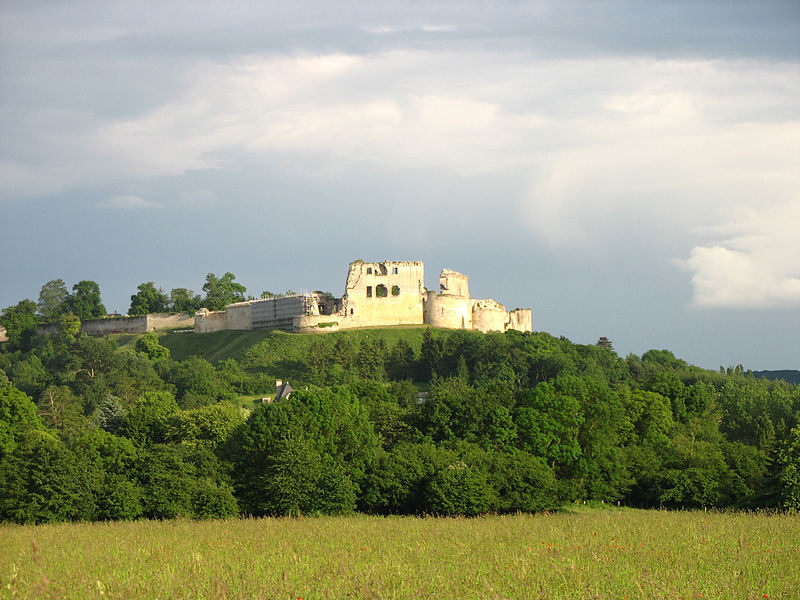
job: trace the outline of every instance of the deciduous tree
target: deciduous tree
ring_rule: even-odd
[[[26,299],[13,306],[4,309],[0,318],[0,322],[7,330],[8,343],[15,349],[25,350],[29,349],[38,326],[37,307],[36,303],[28,299]]]
[[[131,296],[131,303],[128,314],[133,315],[142,315],[152,313],[164,312],[168,309],[169,301],[168,297],[162,290],[155,287],[154,282],[147,282],[139,285],[137,293]]]
[[[99,285],[95,281],[84,280],[74,284],[72,293],[69,296],[66,303],[68,308],[83,321],[91,319],[105,316],[106,310],[102,303]]]
[[[206,292],[205,301],[206,308],[213,310],[223,310],[226,305],[237,302],[244,301],[246,290],[245,286],[235,282],[235,275],[227,271],[223,276],[219,278],[213,273],[208,273],[206,277],[206,282],[203,286],[203,291]]]
[[[64,312],[69,294],[64,281],[60,279],[56,279],[48,282],[43,285],[40,292],[38,302],[38,311],[44,322],[48,323],[56,321],[60,314]]]

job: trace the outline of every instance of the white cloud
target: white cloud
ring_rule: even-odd
[[[139,211],[157,209],[164,207],[161,203],[144,199],[140,196],[134,195],[118,195],[96,204],[100,208],[127,211]]]
[[[532,236],[555,249],[593,256],[611,240],[622,244],[637,235],[653,244],[670,244],[669,256],[685,256],[696,245],[687,264],[695,273],[695,304],[708,306],[734,302],[788,303],[795,293],[791,276],[764,263],[759,245],[736,246],[696,238],[698,227],[717,226],[728,207],[784,206],[800,194],[800,118],[795,103],[800,94],[800,66],[791,63],[634,59],[618,57],[543,59],[524,52],[421,49],[377,52],[373,54],[271,55],[238,56],[224,62],[201,62],[182,75],[181,93],[156,109],[82,127],[82,133],[63,132],[51,163],[27,170],[10,161],[0,165],[21,187],[37,179],[53,191],[60,180],[65,185],[137,181],[160,176],[190,176],[196,171],[266,164],[311,177],[332,177],[361,170],[410,175],[437,170],[469,179],[476,175],[510,173],[531,183],[517,198],[495,197],[489,188],[468,200],[450,199],[466,215],[479,213],[487,202],[526,224]],[[758,272],[762,295],[745,294],[730,274],[723,296],[713,265],[735,265],[739,273]],[[145,209],[159,206],[136,196],[100,204],[108,208]],[[208,189],[183,195],[181,202],[209,206],[219,201]]]
[[[702,307],[735,307],[744,308],[800,305],[800,202],[788,202],[764,208],[745,207],[732,210],[729,222],[715,229],[718,233],[731,236],[715,244],[695,247],[683,265],[694,273],[692,281],[694,291],[693,304]]]

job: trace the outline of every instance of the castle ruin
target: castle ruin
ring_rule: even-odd
[[[472,329],[485,332],[515,330],[532,332],[532,311],[528,307],[507,311],[503,305],[491,299],[472,299],[469,292],[468,276],[448,269],[441,270],[439,291],[425,289],[424,282],[424,263],[420,261],[387,261],[370,263],[359,260],[350,263],[344,293],[341,298],[319,293],[313,293],[246,301],[228,305],[223,311],[199,310],[195,316],[195,332],[202,333],[223,330],[281,329],[308,332],[318,332],[378,326],[403,325],[426,325],[455,329]]]

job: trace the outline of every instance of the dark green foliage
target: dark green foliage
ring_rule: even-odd
[[[163,438],[169,443],[179,444],[191,447],[202,447],[213,450],[223,445],[235,430],[243,424],[245,420],[241,410],[232,404],[222,403],[189,410],[179,411],[168,416],[165,425]]]
[[[13,306],[5,308],[0,316],[0,322],[7,330],[8,343],[13,349],[26,350],[30,348],[38,326],[37,306],[33,301],[25,299]]]
[[[206,282],[202,288],[206,293],[204,304],[210,310],[223,310],[227,304],[244,301],[245,299],[246,288],[242,285],[235,282],[235,277],[231,272],[226,272],[221,278],[217,278],[213,273],[208,273],[206,277]]]
[[[487,512],[491,508],[493,501],[491,488],[483,471],[472,468],[463,461],[457,461],[442,468],[438,469],[428,481],[425,490],[426,506],[431,513],[438,515],[460,515],[473,516]]]
[[[139,518],[143,514],[142,499],[142,490],[134,476],[139,452],[130,440],[98,429],[92,429],[70,442],[70,448],[77,458],[78,462],[87,470],[87,475],[96,503],[96,513],[93,518],[103,520],[127,520]]]
[[[165,376],[165,380],[176,387],[179,406],[185,409],[193,408],[226,400],[232,400],[235,396],[230,384],[221,377],[213,365],[204,359],[195,356],[183,361],[171,364],[167,369]]]
[[[73,290],[66,300],[66,308],[74,314],[84,321],[105,316],[107,311],[101,301],[101,296],[99,286],[96,282],[92,281],[83,280],[73,286]]]
[[[203,298],[192,291],[185,288],[175,288],[170,291],[169,307],[172,312],[179,312],[193,313],[201,308],[203,304]]]
[[[6,377],[4,373],[0,370],[0,458],[14,451],[17,445],[17,438],[30,429],[42,429],[42,424],[32,399],[23,392],[17,389]]]
[[[47,431],[29,430],[19,435],[16,448],[0,460],[0,521],[11,521],[19,523],[40,523],[73,520],[89,520],[95,516],[96,507],[90,484],[90,479],[85,468],[61,441]]]
[[[240,498],[244,509],[253,514],[287,514],[288,509],[308,510],[314,504],[306,492],[324,481],[333,484],[332,472],[340,473],[344,488],[327,489],[326,494],[349,503],[331,503],[324,512],[346,512],[351,510],[348,479],[355,487],[361,483],[367,466],[375,457],[379,444],[363,406],[346,388],[328,388],[309,391],[298,390],[288,399],[262,406],[255,410],[233,441],[232,452]],[[280,486],[273,480],[279,475]]]
[[[147,355],[150,359],[155,361],[170,358],[170,350],[159,343],[158,335],[153,332],[148,332],[138,339],[135,346],[136,351]]]
[[[240,514],[273,515],[365,511],[387,514],[469,514],[548,510],[572,500],[598,500],[656,507],[799,507],[800,387],[751,377],[741,366],[717,373],[693,367],[663,349],[621,359],[608,344],[583,346],[543,333],[492,333],[406,328],[349,331],[313,336],[275,332],[223,332],[199,336],[149,334],[136,338],[94,338],[78,334],[73,318],[56,335],[30,339],[27,350],[4,344],[0,359],[0,518],[25,522],[83,519],[171,518],[178,515],[201,518]],[[272,405],[252,400],[271,395],[275,379],[291,380],[293,395]]]
[[[38,411],[44,425],[59,432],[65,432],[80,429],[84,419],[84,409],[82,400],[73,394],[68,386],[50,386],[42,392],[38,402]]]
[[[130,315],[144,315],[150,313],[155,313],[166,312],[169,307],[169,300],[166,294],[162,290],[155,287],[154,282],[147,282],[139,285],[137,293],[131,296],[131,304],[128,313]]]
[[[168,392],[148,392],[134,400],[117,428],[118,433],[141,445],[163,442],[167,431],[169,417],[178,412],[179,408],[173,395]]]
[[[790,431],[789,437],[783,445],[777,457],[778,467],[778,479],[780,487],[780,503],[782,507],[794,510],[800,510],[800,427],[796,427]]]
[[[143,451],[139,461],[138,476],[142,491],[143,515],[148,518],[165,519],[181,516],[201,518],[233,516],[238,513],[238,507],[231,484],[222,464],[212,453],[204,449],[191,449],[184,446],[156,445]]]
[[[69,296],[65,282],[59,278],[45,283],[41,288],[38,300],[38,312],[44,322],[49,323],[56,322],[59,317],[66,309],[67,300]]]

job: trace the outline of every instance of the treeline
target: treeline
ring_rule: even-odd
[[[1,311],[0,324],[6,328],[8,340],[12,349],[26,350],[30,349],[38,327],[45,324],[58,324],[62,328],[80,329],[80,322],[106,316],[106,309],[102,301],[99,285],[95,281],[84,280],[75,284],[70,292],[62,278],[45,282],[40,291],[37,302],[27,298]],[[192,313],[203,307],[213,310],[222,310],[228,304],[245,300],[246,288],[235,281],[235,275],[227,271],[221,278],[209,272],[202,288],[205,294],[198,294],[186,288],[173,288],[168,294],[152,282],[146,282],[139,285],[136,293],[131,296],[131,302],[128,315],[142,315],[161,312]],[[271,297],[276,295],[266,290],[261,297]]]
[[[569,501],[593,500],[649,507],[800,508],[800,387],[751,377],[740,368],[717,373],[690,366],[663,349],[621,359],[606,340],[591,347],[539,333],[484,334],[470,331],[392,330],[392,338],[345,332],[313,337],[297,335],[271,336],[240,355],[213,364],[196,356],[176,361],[156,334],[140,336],[134,347],[118,348],[111,339],[88,337],[64,326],[58,335],[34,339],[29,350],[0,349],[0,520],[20,522],[314,513],[449,514],[549,510]],[[292,369],[294,394],[276,403],[253,403],[248,397],[268,394],[280,369]],[[288,350],[291,343],[304,348],[300,358]]]

